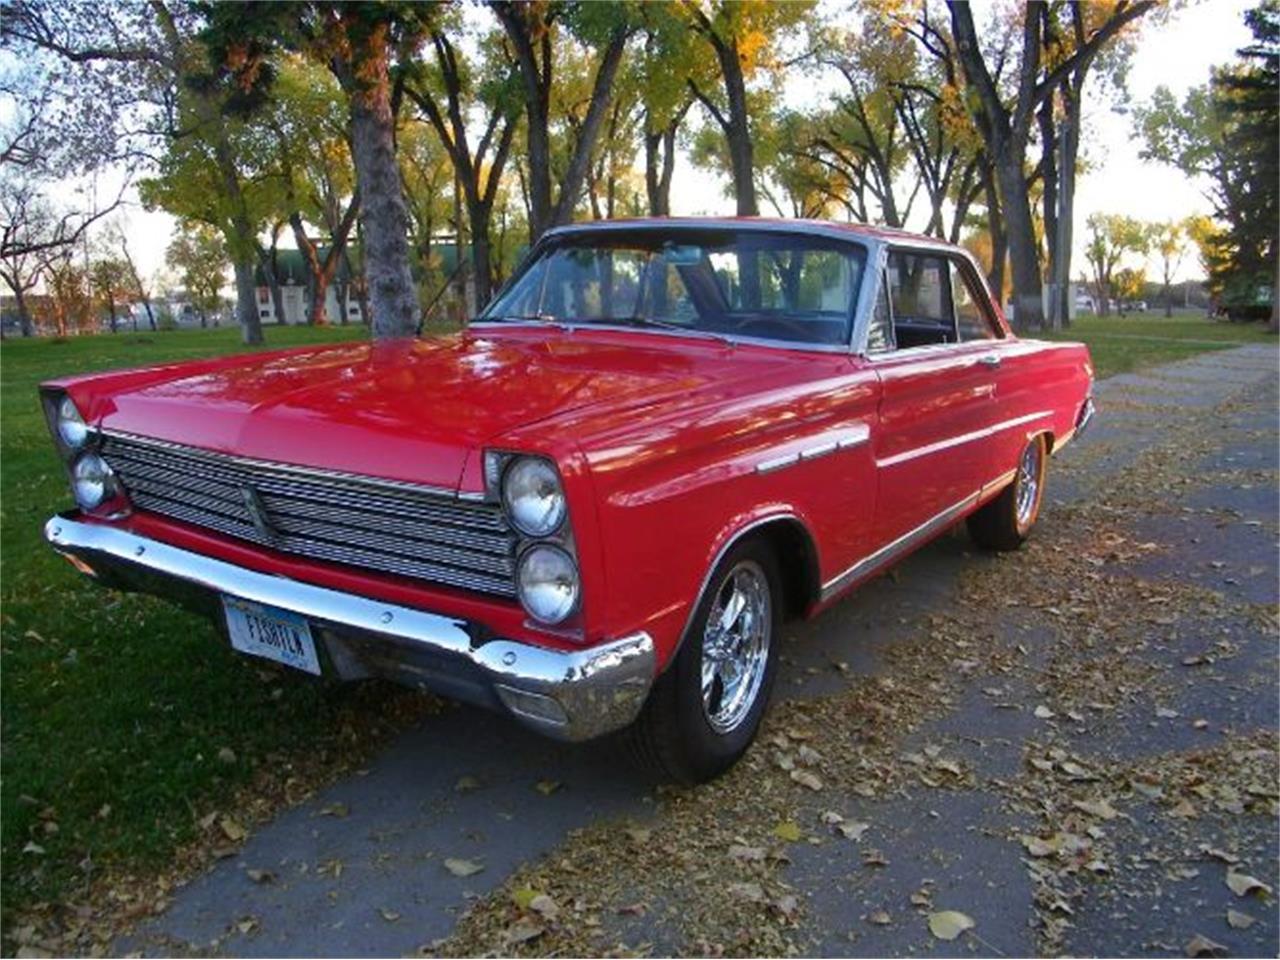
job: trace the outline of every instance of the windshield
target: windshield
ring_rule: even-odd
[[[649,230],[568,236],[545,248],[495,301],[481,318],[487,320],[537,320],[578,325],[599,324],[651,327],[820,345],[848,344],[865,258],[863,246],[820,236],[751,231]]]

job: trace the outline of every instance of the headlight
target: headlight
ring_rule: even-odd
[[[75,451],[84,446],[88,436],[88,428],[80,413],[69,396],[64,395],[58,403],[55,415],[55,428],[59,439],[69,451]]]
[[[96,453],[90,452],[84,454],[77,459],[72,469],[72,485],[75,498],[80,507],[86,510],[91,510],[99,506],[118,492],[114,474],[109,465]]]
[[[573,560],[563,549],[545,544],[536,546],[524,553],[519,564],[517,586],[520,601],[530,615],[545,624],[557,624],[566,619],[576,608],[579,594],[579,573]]]
[[[558,473],[552,464],[541,458],[523,457],[513,461],[505,471],[502,486],[502,496],[507,515],[520,532],[533,537],[545,536],[555,531],[561,524],[566,514],[566,504]]]

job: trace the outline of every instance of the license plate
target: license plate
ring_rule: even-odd
[[[236,598],[223,596],[222,600],[232,647],[242,652],[274,661],[319,676],[321,670],[308,623],[304,618],[292,612]]]

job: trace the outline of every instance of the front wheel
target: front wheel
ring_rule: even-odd
[[[657,682],[631,734],[639,759],[664,777],[684,783],[704,782],[722,774],[739,759],[754,739],[769,697],[777,662],[777,642],[780,635],[782,599],[776,558],[766,543],[755,539],[732,548],[716,567],[675,660]]]
[[[1016,550],[1025,541],[1038,517],[1043,494],[1046,464],[1046,443],[1044,435],[1037,435],[1029,440],[1020,457],[1013,482],[1008,485],[1000,495],[970,515],[966,524],[974,541],[985,548],[1002,551]]]

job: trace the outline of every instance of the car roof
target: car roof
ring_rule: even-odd
[[[547,235],[633,229],[733,227],[756,229],[779,229],[797,233],[812,232],[830,235],[834,232],[870,239],[918,244],[953,246],[933,237],[896,228],[859,223],[805,218],[758,217],[643,217],[575,222],[547,230]]]

